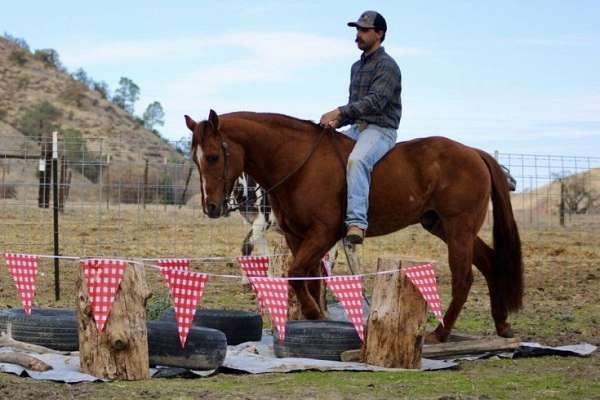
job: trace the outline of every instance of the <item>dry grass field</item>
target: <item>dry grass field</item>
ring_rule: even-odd
[[[459,371],[390,373],[326,373],[310,372],[254,376],[220,374],[210,378],[191,380],[154,380],[147,382],[68,385],[34,381],[0,373],[0,398],[23,399],[42,397],[47,399],[94,398],[194,399],[271,398],[305,399],[310,398],[428,398],[525,398],[529,399],[600,398],[600,355],[596,353],[588,359],[547,357],[537,359],[489,360],[462,363]],[[578,225],[577,229],[541,228],[521,229],[525,259],[526,293],[524,310],[511,318],[516,333],[522,339],[554,345],[587,342],[600,346],[600,225]],[[236,257],[246,230],[239,216],[233,215],[226,219],[206,220],[197,209],[159,206],[112,206],[108,210],[95,204],[80,204],[69,207],[61,218],[61,252],[65,255],[135,258],[172,256],[198,258],[211,256]],[[448,305],[450,284],[444,244],[429,235],[417,225],[387,237],[369,239],[359,252],[364,271],[373,271],[378,257],[436,259],[443,304]],[[39,210],[35,204],[0,202],[0,251],[50,254],[52,250],[51,210]],[[54,301],[53,261],[45,258],[41,263],[36,303],[43,307],[72,306],[75,300],[74,285],[77,262],[61,260],[61,300]],[[482,276],[476,271],[474,286],[456,329],[465,334],[494,335],[486,287]],[[209,281],[201,306],[248,309],[257,309],[252,294],[237,280],[214,278]],[[12,280],[4,267],[0,267],[0,308],[20,306]],[[217,273],[239,273],[235,264],[224,259],[216,262],[194,260],[193,270]],[[166,295],[158,272],[148,269],[147,278],[157,299]],[[336,267],[336,274],[348,273],[343,262]],[[480,234],[489,242],[491,232],[486,228]],[[272,243],[280,240],[276,234],[268,234]],[[367,279],[367,290],[372,282]]]

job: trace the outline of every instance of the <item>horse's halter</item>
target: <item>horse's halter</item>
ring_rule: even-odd
[[[223,136],[209,121],[208,122],[221,139],[221,146],[224,158],[223,183],[224,197],[221,205],[225,216],[229,216],[229,213],[238,210],[248,202],[246,201],[232,207],[233,201],[229,192],[227,182],[229,158],[230,156],[228,145]],[[309,152],[303,161],[293,170],[268,189],[265,190],[259,198],[266,196],[280,186],[303,167],[313,155],[325,135],[325,132],[332,131],[324,126],[317,139]],[[192,153],[193,161],[197,164],[201,182],[201,195],[203,211],[205,215],[209,215],[206,209],[203,179],[199,162],[196,152],[196,146],[193,147]],[[336,151],[339,157],[339,150],[336,146]]]
[[[206,121],[219,136],[221,140],[221,148],[223,155],[223,159],[224,165],[222,177],[223,185],[223,200],[221,204],[224,216],[228,216],[231,210],[230,203],[232,202],[230,192],[229,194],[228,181],[229,159],[230,157],[229,146],[220,131],[214,127],[210,121]],[[198,143],[192,150],[192,157],[194,162],[198,167],[200,178],[200,186],[203,213],[208,216],[206,204],[206,194],[204,188],[204,182],[200,166],[200,162],[197,157],[197,149]]]

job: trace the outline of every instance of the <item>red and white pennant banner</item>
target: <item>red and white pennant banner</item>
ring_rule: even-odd
[[[435,316],[438,321],[443,325],[442,307],[439,296],[435,272],[431,264],[425,264],[411,267],[403,267],[402,270],[420,292],[425,300],[430,310]]]
[[[157,259],[157,263],[159,266],[160,271],[163,276],[168,288],[168,277],[165,273],[166,270],[188,270],[191,263],[191,259],[179,259],[174,258],[170,259]]]
[[[254,276],[263,277],[267,277],[267,274],[269,266],[269,257],[265,256],[239,256],[238,260],[240,267],[247,277]]]
[[[327,285],[332,291],[337,299],[343,306],[347,317],[354,325],[360,339],[364,342],[363,309],[363,296],[362,277],[358,275],[356,276],[345,276],[329,277],[325,279]]]
[[[248,276],[248,280],[250,281],[257,292],[259,298],[259,302],[263,305],[264,309],[268,310],[271,316],[272,321],[278,332],[278,336],[282,342],[285,338],[285,327],[287,319],[288,305],[288,280],[283,278],[274,278],[264,277]]]
[[[266,256],[239,256],[238,260],[241,270],[245,273],[247,278],[252,276],[255,277],[268,277],[268,272],[270,259]],[[252,287],[257,296],[259,305],[259,310],[262,314],[266,310],[266,306],[259,295],[257,290],[252,281],[250,281]]]
[[[195,272],[178,269],[165,269],[160,271],[164,274],[169,288],[174,306],[180,341],[181,348],[184,348],[191,325],[192,325],[197,306],[201,299],[205,285],[208,279],[208,275]]]
[[[31,310],[36,288],[36,281],[38,269],[39,256],[33,255],[6,253],[4,255],[8,269],[13,279],[22,302],[24,311],[27,315],[31,315]]]
[[[84,275],[86,279],[91,306],[98,331],[103,332],[105,325],[110,313],[114,300],[116,294],[122,279],[123,273],[129,264],[123,260],[99,259],[88,259],[81,261],[81,265],[84,269]]]

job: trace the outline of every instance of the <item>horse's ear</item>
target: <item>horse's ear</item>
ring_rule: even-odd
[[[197,125],[197,122],[187,115],[185,115],[185,119],[186,123],[187,126],[190,131],[194,132]]]
[[[209,113],[209,116],[208,121],[211,125],[213,129],[215,132],[219,130],[219,119],[217,113],[213,110],[211,109]]]

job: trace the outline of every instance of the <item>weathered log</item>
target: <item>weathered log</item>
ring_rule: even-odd
[[[425,302],[418,290],[402,272],[376,275],[370,311],[366,339],[362,349],[362,360],[369,364],[385,367],[391,367],[417,369],[421,367],[421,355],[425,331],[427,307]],[[396,269],[400,267],[401,262],[388,259],[378,259],[377,271],[382,271]]]
[[[520,340],[516,338],[495,338],[470,338],[465,340],[427,345],[423,345],[422,352],[422,357],[433,359],[445,359],[467,355],[473,355],[487,353],[491,353],[512,352],[518,348],[520,344]],[[341,355],[341,360],[347,362],[356,362],[361,361],[361,349],[346,350]]]
[[[77,283],[78,299],[80,365],[81,371],[100,378],[128,380],[149,379],[149,365],[148,346],[145,313],[146,302],[150,295],[150,291],[146,281],[143,265],[131,264],[125,269],[120,287],[115,296],[114,302],[103,332],[98,332],[94,320],[83,269],[81,267]]]
[[[520,340],[516,338],[488,338],[486,339],[481,339],[425,345],[423,347],[423,357],[435,359],[440,359],[463,355],[488,353],[511,352],[520,346]]]
[[[52,369],[52,367],[39,359],[29,355],[23,353],[15,352],[0,352],[0,362],[14,364],[19,365],[27,369],[39,372],[47,371]]]
[[[0,333],[0,347],[9,347],[14,349],[28,352],[32,352],[40,354],[67,354],[70,352],[64,352],[51,349],[44,346],[37,345],[23,342],[15,340],[9,335],[11,334]],[[7,323],[7,328],[10,333],[10,322]]]

